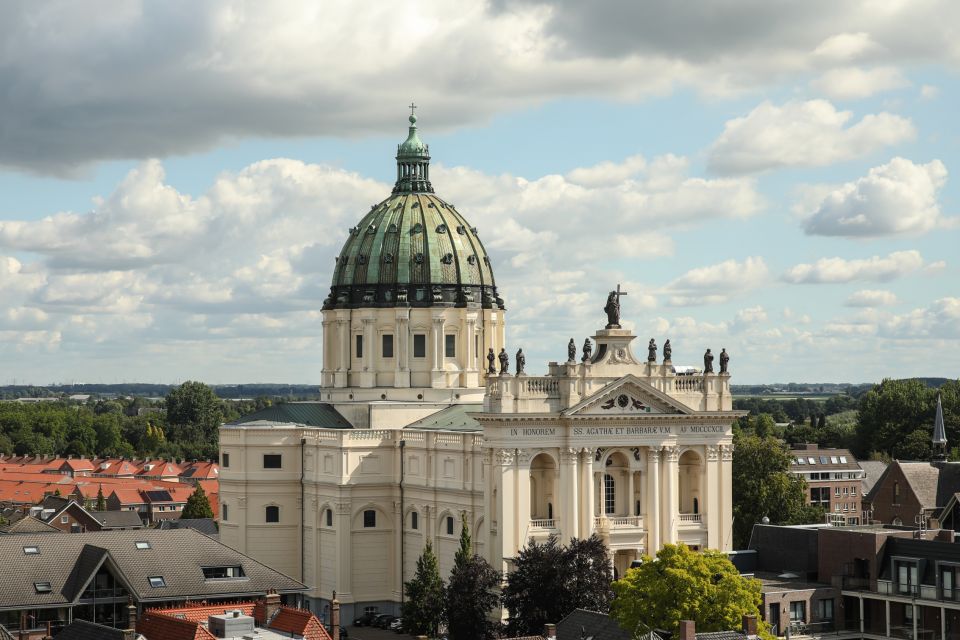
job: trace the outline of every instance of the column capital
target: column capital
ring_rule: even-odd
[[[526,449],[516,449],[516,457],[517,461],[521,464],[528,464],[533,457],[533,453]]]
[[[656,446],[652,447],[648,447],[647,452],[647,459],[648,463],[654,464],[658,464],[660,461],[660,452],[661,448]]]
[[[732,461],[733,457],[733,444],[729,445],[722,445],[720,446],[722,458],[723,461]]]
[[[561,448],[559,451],[560,462],[563,464],[573,464],[577,462],[578,450],[574,448]]]
[[[495,464],[503,467],[512,466],[515,459],[515,450],[511,449],[497,449],[494,454]]]
[[[707,445],[706,447],[707,461],[715,461],[719,459],[720,447],[717,445]]]
[[[677,462],[679,458],[679,448],[675,446],[663,446],[664,460],[666,462]]]

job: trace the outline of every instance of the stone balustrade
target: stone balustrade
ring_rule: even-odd
[[[551,530],[556,529],[556,519],[530,519],[530,529],[547,529]]]

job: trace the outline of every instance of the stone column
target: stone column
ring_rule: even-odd
[[[499,486],[500,490],[497,502],[499,518],[498,528],[500,540],[498,561],[508,557],[513,557],[513,551],[519,525],[516,521],[516,510],[517,494],[515,464],[515,450],[507,449],[497,449],[494,457],[495,471],[500,475]]]
[[[647,532],[647,545],[646,554],[655,555],[660,546],[660,524],[661,520],[660,511],[660,447],[647,447],[647,485],[648,493],[645,512],[645,528]]]
[[[634,470],[632,465],[627,468],[628,479],[627,485],[626,516],[633,516],[635,511],[634,504],[635,500],[634,489]]]
[[[350,326],[348,317],[337,317],[337,339],[339,354],[334,380],[335,387],[342,388],[349,386],[348,377],[350,366]]]
[[[665,544],[675,544],[677,540],[677,524],[679,505],[679,487],[678,448],[674,446],[663,447],[663,464],[661,469],[663,488],[663,501],[661,511],[661,542]]]
[[[593,478],[593,451],[589,449],[581,449],[579,467],[580,473],[580,502],[579,506],[580,520],[580,538],[587,538],[593,533],[593,527],[595,508],[594,504],[595,494],[592,482]]]
[[[360,375],[360,382],[359,386],[365,388],[371,388],[376,386],[376,369],[374,365],[374,354],[377,347],[375,343],[376,332],[375,319],[372,317],[364,317],[362,320],[363,349],[362,364],[362,371]]]
[[[530,472],[530,462],[533,456],[529,450],[517,449],[516,454],[514,471],[515,477],[516,495],[515,536],[514,545],[511,551],[511,557],[515,556],[519,549],[525,546],[529,529],[531,517]]]
[[[732,442],[721,446],[720,476],[719,489],[720,497],[718,506],[720,510],[720,537],[718,549],[723,550],[732,550],[732,508],[732,470],[733,448]]]
[[[712,549],[719,549],[722,534],[720,518],[722,496],[721,495],[720,448],[716,445],[707,445],[705,449],[706,453],[704,474],[706,478],[705,489],[702,494],[701,507],[701,513],[707,528],[707,546]]]
[[[577,464],[578,453],[576,449],[568,448],[562,448],[559,452],[560,461],[559,468],[560,481],[557,493],[561,501],[559,516],[559,526],[562,540],[568,539],[572,537],[584,537],[578,530],[578,506],[579,502],[577,476],[578,469]]]
[[[432,319],[431,336],[434,352],[434,361],[431,373],[431,388],[446,388],[446,383],[444,369],[444,343],[445,321],[442,312],[435,314]]]
[[[406,388],[410,386],[410,373],[409,366],[410,350],[409,327],[409,309],[397,310],[395,326],[395,334],[394,338],[395,344],[394,354],[396,363],[394,375],[394,386],[400,388]]]

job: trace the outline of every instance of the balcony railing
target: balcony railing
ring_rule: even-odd
[[[702,514],[696,513],[680,513],[679,516],[679,521],[682,523],[702,523]]]
[[[530,529],[547,529],[549,530],[556,529],[556,523],[555,519],[530,519]]]

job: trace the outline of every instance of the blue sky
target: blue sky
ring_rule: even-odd
[[[623,315],[642,341],[672,339],[675,361],[696,364],[705,348],[730,350],[735,382],[862,381],[917,375],[955,377],[960,354],[960,288],[958,276],[960,130],[957,125],[960,8],[949,2],[827,3],[775,7],[757,0],[706,3],[692,16],[670,3],[597,2],[586,15],[580,3],[503,0],[489,4],[457,0],[443,3],[374,4],[362,15],[336,1],[320,12],[310,3],[213,2],[201,10],[186,2],[105,4],[85,12],[68,3],[0,7],[0,83],[0,241],[0,347],[5,383],[153,381],[318,382],[320,377],[320,308],[345,231],[391,189],[395,145],[405,137],[407,103],[417,101],[421,135],[432,146],[434,187],[479,228],[508,308],[508,344],[525,349],[532,373],[602,325],[604,293],[621,281],[630,292]]]

